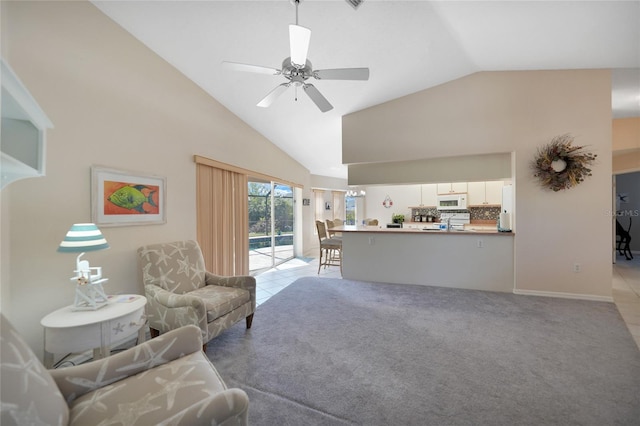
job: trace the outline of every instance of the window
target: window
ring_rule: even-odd
[[[357,203],[356,204],[357,197],[345,197],[345,225],[356,225],[356,221],[357,213],[356,209]]]

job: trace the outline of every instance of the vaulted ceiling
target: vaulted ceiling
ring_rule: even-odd
[[[322,114],[302,90],[290,88],[267,109],[255,106],[273,88],[284,82],[284,77],[231,71],[222,66],[223,60],[279,68],[289,53],[288,25],[296,21],[296,8],[289,0],[267,1],[209,1],[92,1],[98,8],[259,132],[315,174],[336,177],[346,177],[346,168],[341,162],[341,117],[346,114],[481,71],[613,68],[612,103],[614,117],[640,116],[640,1],[364,1],[356,10],[343,0],[305,0],[299,4],[299,24],[312,30],[308,57],[314,69],[370,67],[369,81],[312,81],[335,108]]]

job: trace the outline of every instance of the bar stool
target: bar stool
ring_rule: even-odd
[[[318,273],[319,274],[321,267],[336,266],[340,266],[340,272],[342,275],[342,240],[340,239],[328,237],[325,223],[321,221],[316,221],[316,226],[319,240],[320,250],[320,255]]]

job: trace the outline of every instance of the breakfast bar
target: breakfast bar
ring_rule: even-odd
[[[425,285],[470,289],[510,292],[514,290],[514,232],[498,232],[495,227],[479,226],[471,226],[461,230],[443,230],[416,228],[384,228],[376,226],[344,226],[333,229],[342,233],[343,271],[343,278],[365,281]]]

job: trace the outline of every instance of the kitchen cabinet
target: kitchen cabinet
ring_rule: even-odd
[[[481,205],[485,205],[486,199],[485,193],[486,183],[484,182],[468,182],[468,205],[473,206]]]
[[[468,182],[468,204],[472,206],[493,205],[501,205],[502,199],[502,188],[505,182],[501,181],[488,181],[484,182]]]
[[[421,187],[421,192],[422,196],[421,199],[422,205],[429,207],[430,206],[432,207],[437,205],[437,197],[438,193],[436,184],[422,184]]]
[[[437,184],[437,194],[461,193],[465,193],[469,191],[468,190],[467,182],[457,182],[453,183],[441,183]]]
[[[45,172],[46,129],[54,126],[21,81],[5,61],[1,59],[1,73],[2,77],[1,86],[1,123],[0,176],[1,180],[0,189],[16,180],[29,177],[44,176]]]
[[[502,189],[504,185],[504,181],[486,181],[486,200],[488,204],[498,205],[502,205]]]
[[[491,233],[481,232],[469,232],[423,231],[407,229],[391,229],[355,230],[342,232],[343,262],[343,278],[348,279],[375,282],[420,285],[429,285],[506,292],[514,292],[514,242],[512,233],[498,233],[494,226]],[[482,248],[478,248],[478,241],[482,242]]]

